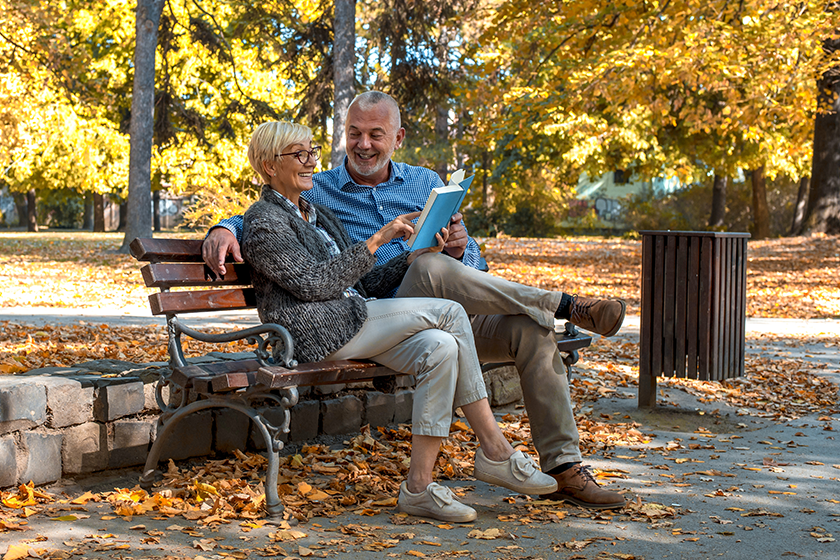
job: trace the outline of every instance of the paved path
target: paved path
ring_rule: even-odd
[[[476,481],[445,482],[449,485],[469,488],[465,499],[480,512],[473,524],[451,527],[396,517],[388,507],[371,517],[348,513],[332,519],[314,519],[298,528],[307,535],[293,542],[274,542],[270,536],[278,528],[269,526],[251,530],[236,523],[207,527],[179,518],[164,519],[142,516],[131,519],[114,518],[108,505],[90,503],[77,512],[68,504],[56,504],[48,512],[28,517],[25,532],[0,532],[0,556],[12,545],[68,551],[75,548],[86,558],[131,558],[198,557],[220,559],[235,553],[238,557],[261,558],[254,549],[274,546],[279,558],[329,557],[343,559],[435,558],[520,559],[726,559],[840,559],[840,409],[832,409],[778,423],[755,412],[704,401],[670,386],[663,391],[666,404],[650,412],[636,409],[636,387],[622,387],[618,397],[601,399],[592,406],[593,417],[608,422],[637,422],[650,443],[607,450],[586,459],[593,466],[615,472],[609,487],[624,490],[649,506],[648,513],[669,513],[660,518],[622,513],[596,514],[558,504],[543,504]],[[770,357],[828,362],[830,366],[820,374],[838,380],[840,368],[836,343],[840,321],[755,320],[748,320],[749,352],[760,352]],[[127,469],[62,481],[49,490],[71,496],[135,485],[140,469]],[[61,311],[8,313],[0,309],[0,321],[65,323],[81,320],[114,324],[146,324],[160,318],[128,318],[119,313],[72,315]],[[630,317],[620,336],[632,341],[638,338],[638,318]],[[473,530],[500,529],[504,537],[485,541],[470,535]],[[835,347],[802,340],[833,332]],[[216,539],[213,551],[197,550],[199,539]],[[528,520],[536,508],[550,521]],[[75,521],[52,520],[72,513],[84,515]],[[379,551],[364,549],[377,541],[388,546]],[[213,319],[226,323],[234,319],[227,315]]]

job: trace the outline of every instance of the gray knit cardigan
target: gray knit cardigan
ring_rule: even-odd
[[[302,363],[320,360],[344,346],[361,328],[367,316],[366,303],[361,296],[344,297],[344,289],[353,286],[363,297],[383,297],[399,285],[408,267],[406,252],[379,266],[375,266],[376,257],[370,254],[365,242],[353,244],[342,224],[330,210],[315,204],[318,225],[324,228],[335,240],[341,252],[337,257],[331,257],[326,243],[314,227],[288,209],[264,185],[261,198],[245,212],[242,239],[242,254],[250,266],[260,319],[265,323],[277,323],[287,328],[294,339],[294,358]]]

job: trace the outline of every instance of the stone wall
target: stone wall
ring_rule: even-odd
[[[32,481],[37,485],[52,482],[64,476],[144,464],[148,450],[157,435],[159,409],[155,395],[155,382],[160,374],[169,371],[166,363],[137,364],[112,360],[99,360],[64,368],[42,368],[21,374],[0,376],[0,489]],[[365,383],[300,388],[300,402],[291,409],[290,432],[283,441],[302,442],[320,435],[338,435],[358,432],[362,425],[380,426],[410,422],[413,399],[412,378],[405,376],[398,379],[398,389],[393,393],[380,393]],[[247,417],[231,409],[211,409],[195,413],[182,420],[166,443],[162,458],[178,460],[240,449],[264,450],[266,445]],[[503,367],[484,374],[492,406],[497,406],[521,400],[517,372],[511,367]],[[189,359],[193,363],[245,358],[253,355],[212,353],[206,356]],[[265,417],[278,423],[276,410],[264,410]]]

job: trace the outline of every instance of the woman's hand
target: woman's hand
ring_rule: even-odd
[[[409,265],[419,256],[426,253],[438,253],[444,250],[450,234],[448,228],[442,228],[440,232],[435,235],[438,245],[434,247],[426,248],[411,252],[408,256],[407,261]]]
[[[407,239],[414,233],[414,226],[411,221],[420,216],[420,211],[412,213],[401,215],[388,223],[375,233],[366,241],[369,250],[373,255],[378,248],[394,239],[401,237]]]

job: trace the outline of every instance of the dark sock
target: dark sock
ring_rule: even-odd
[[[564,463],[553,468],[549,470],[546,474],[553,475],[558,475],[562,473],[580,463],[578,462],[571,462],[567,463]]]
[[[573,301],[573,297],[568,294],[562,293],[561,301],[555,313],[555,318],[560,319],[569,320],[571,317],[571,306]]]

